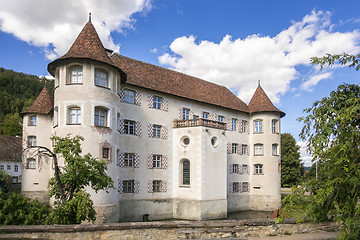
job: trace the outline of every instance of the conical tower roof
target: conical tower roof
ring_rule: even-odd
[[[45,86],[31,106],[21,113],[22,114],[32,113],[41,114],[49,114],[53,108],[53,100],[48,89]]]
[[[68,59],[91,59],[100,62],[105,63],[118,68],[110,59],[97,33],[95,28],[91,22],[90,18],[66,54],[59,58],[48,64],[48,72],[54,76],[54,72],[57,64],[63,60]]]
[[[251,113],[264,112],[278,112],[280,113],[280,117],[284,117],[285,115],[285,113],[280,110],[273,105],[273,104],[259,83],[259,85],[250,101],[249,105],[249,109]]]

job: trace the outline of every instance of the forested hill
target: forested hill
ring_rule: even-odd
[[[40,78],[37,76],[13,71],[2,68],[0,68],[0,135],[21,135],[22,127],[22,120],[18,113],[20,113],[31,105],[41,91],[44,86],[46,81],[46,85],[52,94],[54,84],[52,80],[48,80],[44,78]]]

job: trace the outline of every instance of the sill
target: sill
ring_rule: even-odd
[[[81,125],[81,123],[68,123],[65,125]]]
[[[110,127],[98,125],[95,125],[93,126],[103,128],[110,129]],[[68,123],[67,125],[69,125]],[[80,125],[80,124],[79,123],[79,125]]]
[[[279,134],[279,132],[272,132],[272,134]]]
[[[29,126],[38,126],[36,125],[26,125]]]
[[[54,125],[53,128],[57,128],[58,126],[59,125]]]
[[[122,101],[120,102],[124,103],[137,106],[135,103],[134,101],[134,103]]]
[[[280,155],[271,155],[277,157]]]
[[[254,173],[254,175],[264,175],[264,173],[258,174]]]
[[[97,85],[95,84],[96,87],[105,88],[103,89],[111,90],[111,88],[105,86]]]
[[[264,154],[254,154],[254,156],[264,156]]]
[[[190,188],[190,185],[181,185],[178,187],[185,188]]]
[[[253,132],[253,134],[263,134],[263,132]]]
[[[83,85],[83,83],[67,83],[64,85]]]

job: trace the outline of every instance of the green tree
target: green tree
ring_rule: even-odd
[[[299,151],[300,147],[296,145],[296,141],[292,135],[288,133],[283,133],[285,134],[281,134],[281,186],[286,187],[290,187],[299,183],[301,166],[300,161],[300,153]]]
[[[78,224],[85,220],[90,221],[96,220],[96,213],[93,207],[93,202],[90,197],[90,194],[86,192],[86,188],[90,187],[97,192],[101,190],[106,190],[113,187],[113,182],[111,177],[106,174],[107,166],[107,162],[98,160],[90,155],[92,154],[81,155],[82,151],[80,141],[85,140],[80,136],[70,137],[69,135],[65,137],[53,136],[51,139],[56,143],[52,152],[44,147],[40,147],[41,150],[52,157],[57,169],[57,159],[56,154],[59,154],[64,160],[64,165],[61,170],[56,170],[57,174],[49,180],[50,196],[55,197],[54,208],[47,219],[47,223],[54,224]]]
[[[360,199],[359,191],[360,187],[360,91],[359,85],[353,84],[342,84],[327,97],[315,102],[312,107],[304,110],[307,116],[299,118],[299,121],[303,122],[304,126],[300,135],[301,139],[308,142],[308,149],[314,157],[314,160],[319,162],[318,167],[318,178],[311,178],[304,183],[304,187],[310,194],[310,203],[308,207],[308,214],[316,221],[324,221],[328,220],[328,216],[332,216],[338,221],[343,223],[343,229],[339,239],[360,239],[360,208],[358,203]]]
[[[322,70],[325,64],[331,66],[335,64],[336,63],[338,63],[342,65],[347,65],[348,63],[350,68],[354,66],[357,71],[360,69],[360,54],[356,55],[351,55],[344,53],[342,54],[337,54],[331,55],[333,54],[327,54],[327,55],[320,58],[316,57],[311,58],[311,63],[314,64],[319,64]]]
[[[6,115],[2,124],[0,124],[0,134],[4,135],[13,136],[19,135],[19,137],[22,133],[22,119],[17,112],[12,114],[8,114]]]

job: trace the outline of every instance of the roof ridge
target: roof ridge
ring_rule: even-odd
[[[282,118],[283,117],[285,116],[285,113],[278,109],[272,102],[263,89],[260,85],[260,82],[252,97],[248,105],[251,113],[262,112],[279,112]]]

